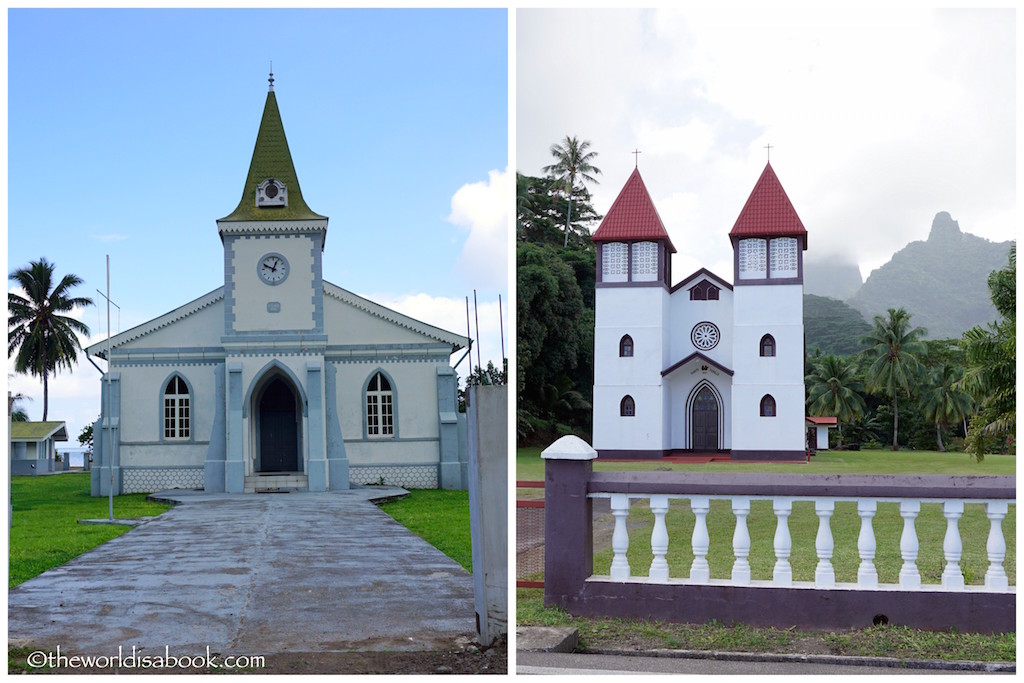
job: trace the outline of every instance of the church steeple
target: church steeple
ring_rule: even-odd
[[[290,153],[273,87],[273,75],[271,71],[269,90],[248,174],[239,204],[231,214],[218,220],[218,224],[227,222],[326,219],[311,210],[303,199],[297,176]]]

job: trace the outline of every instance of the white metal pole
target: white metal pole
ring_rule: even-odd
[[[112,458],[113,447],[112,442],[112,428],[110,411],[111,375],[111,346],[110,323],[110,261],[108,253],[106,261],[107,339],[107,389],[105,399],[104,420],[107,424],[107,434],[106,445],[109,476],[109,488],[108,492],[109,502],[109,519],[113,522],[113,494],[114,480]]]

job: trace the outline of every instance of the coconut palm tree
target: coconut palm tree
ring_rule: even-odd
[[[65,314],[77,307],[92,305],[91,298],[71,296],[71,289],[83,283],[82,279],[73,274],[66,275],[54,286],[54,264],[43,258],[11,273],[9,278],[19,285],[24,294],[9,293],[9,356],[15,353],[15,371],[43,378],[43,422],[48,418],[48,377],[61,368],[70,368],[77,360],[77,352],[81,347],[75,332],[88,336],[90,330],[84,323]]]
[[[809,415],[818,416],[836,416],[839,421],[839,430],[841,438],[843,423],[852,422],[866,413],[866,403],[862,394],[864,390],[862,382],[857,378],[855,365],[843,357],[829,354],[816,358],[812,361],[811,372],[806,378],[808,389],[807,410]]]
[[[867,376],[867,387],[869,391],[891,398],[893,411],[893,451],[898,450],[898,395],[903,394],[910,398],[920,366],[918,358],[927,351],[921,339],[927,332],[923,327],[910,327],[911,315],[902,308],[896,309],[889,308],[886,316],[874,316],[872,329],[860,342],[868,346],[863,352],[868,363]]]
[[[555,157],[556,163],[542,168],[544,172],[564,184],[568,199],[568,207],[565,234],[564,247],[567,246],[571,219],[573,193],[575,192],[577,179],[581,179],[585,182],[599,183],[594,176],[601,173],[600,169],[596,167],[592,163],[597,156],[597,152],[589,151],[590,141],[580,141],[575,137],[566,136],[563,142],[553,144],[550,149],[551,154]]]
[[[935,424],[937,443],[940,452],[946,451],[941,436],[942,428],[956,422],[964,421],[973,408],[973,401],[970,395],[958,387],[963,372],[951,364],[944,364],[930,372],[927,386],[921,397],[921,404],[926,418]]]

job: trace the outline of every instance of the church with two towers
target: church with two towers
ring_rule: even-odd
[[[703,268],[672,284],[671,256],[676,250],[637,169],[632,173],[591,239],[597,246],[593,422],[593,446],[601,458],[659,458],[677,452],[709,454],[728,452],[733,460],[804,460],[807,448],[804,405],[803,254],[807,247],[807,232],[769,162],[764,169],[728,236],[733,248],[733,282]]]
[[[88,355],[108,361],[102,387],[102,416],[94,425],[93,496],[180,488],[235,493],[282,489],[320,491],[349,489],[350,484],[379,483],[421,488],[466,488],[466,417],[457,412],[457,376],[449,361],[453,352],[468,347],[469,339],[403,315],[324,280],[321,266],[329,219],[313,211],[303,196],[284,131],[272,77],[249,169],[237,207],[215,223],[223,250],[223,286],[150,321],[112,337],[85,349]]]

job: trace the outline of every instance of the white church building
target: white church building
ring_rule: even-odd
[[[808,234],[769,162],[728,235],[734,252],[732,282],[703,268],[672,284],[671,256],[676,250],[637,170],[633,171],[592,238],[597,247],[593,421],[593,445],[601,458],[657,458],[676,453],[729,453],[733,460],[804,460],[806,452],[802,262]]]
[[[323,280],[321,265],[329,219],[312,211],[303,196],[285,136],[272,79],[245,184],[235,210],[216,221],[223,250],[224,286],[150,321],[112,337],[109,354],[106,340],[86,348],[88,356],[109,359],[102,382],[101,418],[95,425],[92,495],[118,494],[180,488],[236,493],[282,488],[316,491],[349,489],[350,484],[381,483],[420,488],[466,488],[466,441],[464,416],[457,413],[457,376],[450,363],[452,353],[468,346],[468,338],[412,319]]]

